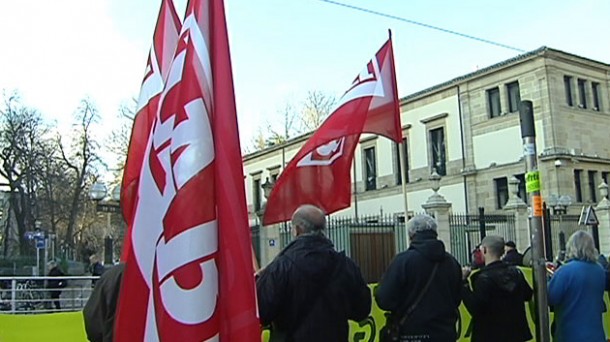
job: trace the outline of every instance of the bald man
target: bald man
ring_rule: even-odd
[[[357,265],[343,253],[335,251],[333,244],[325,235],[326,222],[324,212],[313,205],[303,205],[294,212],[292,219],[292,234],[297,237],[259,274],[257,281],[257,292],[260,318],[262,325],[271,325],[271,341],[348,341],[348,320],[360,321],[368,317],[371,309],[371,294]]]

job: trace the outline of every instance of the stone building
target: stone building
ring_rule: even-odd
[[[355,166],[351,179],[356,183],[351,207],[336,214],[344,216],[365,215],[384,213],[404,213],[400,174],[401,170],[406,172],[409,212],[422,212],[422,206],[433,193],[429,179],[433,168],[442,176],[440,193],[452,204],[452,212],[475,214],[480,206],[488,213],[502,212],[509,198],[509,185],[513,177],[520,180],[518,195],[526,202],[524,177],[525,169],[518,111],[520,100],[532,100],[534,107],[542,197],[568,195],[571,199],[568,213],[579,213],[581,206],[600,202],[597,188],[603,180],[607,183],[610,170],[610,65],[550,48],[543,47],[401,98],[401,114],[406,156],[405,166],[400,164],[397,145],[381,136],[362,136],[355,153]],[[244,156],[245,185],[252,224],[256,224],[264,199],[262,185],[277,178],[283,167],[308,138],[310,134]]]

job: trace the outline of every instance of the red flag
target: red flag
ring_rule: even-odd
[[[257,317],[251,243],[247,215],[230,58],[223,0],[190,0],[187,9],[177,48],[148,143],[140,178],[132,232],[133,251],[129,253],[122,285],[115,331],[115,341],[260,341],[260,329]]]
[[[128,153],[123,174],[120,201],[124,218],[127,224],[127,230],[124,239],[121,260],[126,261],[131,248],[130,233],[133,221],[134,206],[136,202],[138,185],[144,156],[151,129],[158,107],[159,99],[165,83],[176,47],[181,24],[172,1],[168,0],[162,0],[153,39],[153,44],[149,53],[144,79],[142,84],[132,131]]]
[[[303,204],[312,204],[320,207],[328,214],[350,206],[351,196],[351,181],[350,170],[354,152],[360,136],[363,132],[385,136],[397,142],[401,142],[402,136],[392,45],[390,38],[353,82],[351,86],[342,97],[336,110],[329,116],[286,167],[271,192],[262,222],[266,225],[289,220],[294,210]]]

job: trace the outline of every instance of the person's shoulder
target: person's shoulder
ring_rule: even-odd
[[[452,267],[457,268],[461,270],[461,266],[457,259],[454,256],[447,252],[445,252],[445,256],[443,260],[443,262],[450,264],[451,264]]]

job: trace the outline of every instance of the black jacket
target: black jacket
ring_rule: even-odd
[[[417,233],[412,241],[408,250],[397,255],[388,268],[375,292],[376,301],[380,308],[390,312],[399,320],[402,315],[421,293],[431,274],[434,263],[440,263],[436,274],[430,287],[405,323],[401,328],[401,334],[407,340],[419,340],[423,342],[452,341],[457,340],[456,324],[458,317],[458,310],[461,300],[461,269],[459,264],[450,254],[446,253],[443,242],[436,239],[436,233],[430,231],[422,233]]]
[[[463,300],[465,305],[472,317],[472,336],[471,341],[486,341],[511,342],[528,341],[532,338],[526,318],[524,302],[529,300],[532,296],[532,290],[519,269],[501,261],[496,261],[484,267],[478,272],[472,275],[471,280],[474,287],[472,291],[466,282],[463,287]]]
[[[372,300],[370,291],[357,265],[343,254],[335,251],[331,241],[320,235],[307,235],[299,237],[289,244],[261,273],[257,281],[257,291],[260,319],[263,325],[272,324],[270,341],[348,341],[348,319],[358,321],[365,319],[370,313]]]
[[[124,273],[124,264],[120,264],[109,269],[103,273],[88,300],[83,310],[84,321],[87,338],[92,342],[113,342],[113,336],[114,322],[123,273]]]
[[[65,274],[58,268],[60,267],[54,266],[49,272],[48,276],[51,277],[57,277],[57,279],[51,279],[47,280],[47,288],[52,289],[60,289],[66,287],[67,284],[65,279],[59,277],[65,276]]]
[[[509,264],[517,266],[522,266],[523,262],[523,257],[518,251],[513,249],[507,252],[503,259],[503,261]]]

